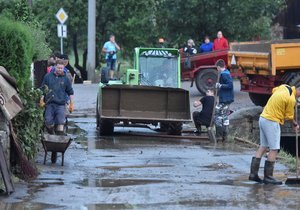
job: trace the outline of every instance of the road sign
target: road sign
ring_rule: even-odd
[[[67,38],[67,26],[66,25],[58,24],[57,27],[57,32],[59,33],[57,33],[59,38]]]
[[[68,19],[68,15],[66,13],[63,8],[60,8],[58,12],[56,13],[56,17],[61,24],[64,24],[67,19]]]

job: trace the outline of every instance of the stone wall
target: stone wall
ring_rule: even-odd
[[[259,127],[258,123],[259,117],[262,111],[262,107],[258,106],[257,107],[253,107],[245,108],[239,110],[231,114],[229,118],[230,120],[230,134],[229,134],[231,138],[237,137],[249,140],[256,143],[259,143]]]

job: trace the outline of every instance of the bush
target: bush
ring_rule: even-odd
[[[30,76],[30,67],[34,54],[34,43],[29,27],[24,24],[19,23],[5,18],[1,18],[0,23],[0,64],[6,68],[11,75],[17,79],[18,87],[21,91],[25,89],[25,86]]]
[[[29,159],[33,159],[38,151],[38,144],[40,141],[40,135],[43,124],[43,109],[38,107],[36,104],[36,99],[41,98],[42,92],[38,89],[34,90],[34,89],[25,88],[28,90],[21,93],[20,94],[23,102],[24,108],[21,113],[18,114],[13,120],[13,125],[23,150]]]
[[[32,89],[30,78],[30,65],[34,59],[46,59],[50,53],[50,49],[45,40],[46,39],[45,32],[41,30],[41,26],[35,17],[32,13],[27,1],[28,0],[16,0],[12,1],[0,2],[0,65],[5,67],[11,75],[16,78],[21,97],[24,105],[24,110],[13,119],[13,125],[18,138],[24,151],[29,159],[33,159],[35,157],[40,139],[40,134],[43,124],[43,109],[37,107],[36,101],[41,97],[41,91]]]

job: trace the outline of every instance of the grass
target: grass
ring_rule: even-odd
[[[296,170],[296,158],[291,155],[291,154],[287,152],[282,149],[281,150],[278,156],[280,162],[287,166],[291,172],[295,172]]]

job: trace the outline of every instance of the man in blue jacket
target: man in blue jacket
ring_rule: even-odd
[[[211,40],[210,39],[209,36],[205,36],[204,44],[203,42],[201,45],[199,51],[200,52],[202,53],[211,52],[213,47],[213,43],[209,41]]]
[[[218,88],[219,96],[219,102],[217,106],[216,107],[215,119],[216,131],[216,136],[217,140],[220,140],[225,141],[227,137],[229,130],[229,117],[228,119],[229,112],[229,108],[230,104],[234,101],[233,82],[232,78],[229,71],[226,67],[224,60],[219,59],[216,63],[216,66],[218,70],[219,73],[220,71],[220,78],[218,83],[216,83],[216,88]]]
[[[46,105],[45,110],[45,124],[49,134],[63,135],[64,133],[63,128],[64,130],[65,119],[66,105],[68,100],[70,100],[69,107],[69,111],[72,112],[74,108],[73,101],[73,96],[74,92],[70,81],[64,72],[65,64],[63,60],[57,60],[56,63],[55,70],[47,74],[44,78],[42,83],[42,87],[47,85],[48,90],[44,97],[42,97],[40,102],[40,106]],[[53,129],[56,125],[56,131]]]

